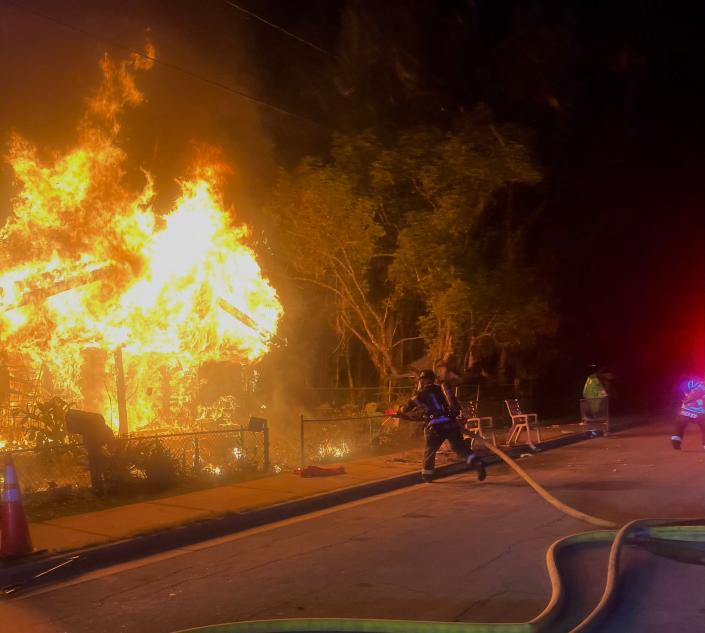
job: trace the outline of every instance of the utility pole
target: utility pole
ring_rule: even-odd
[[[116,385],[118,409],[119,433],[119,437],[127,437],[129,432],[127,414],[126,395],[124,369],[123,362],[122,347],[117,347],[114,352],[114,356],[116,373]]]

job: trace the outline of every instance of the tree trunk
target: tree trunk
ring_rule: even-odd
[[[474,336],[471,336],[468,341],[468,345],[464,360],[464,368],[466,371],[471,369],[474,364],[475,360],[473,350],[476,340]]]
[[[335,382],[334,386],[336,390],[339,388],[340,378],[340,352],[335,354]]]
[[[500,355],[497,374],[498,383],[502,385],[507,384],[508,364],[508,347],[503,345],[500,349]]]
[[[347,376],[348,386],[350,390],[354,389],[354,383],[351,365],[350,350],[350,343],[348,339],[345,344],[345,359]]]
[[[515,237],[513,229],[513,187],[510,185],[507,192],[505,226],[506,254],[506,261],[510,268],[513,268],[515,261]]]
[[[453,332],[452,334],[450,322],[447,327],[444,349],[441,358],[442,360],[446,360],[453,352],[454,341],[453,340]]]

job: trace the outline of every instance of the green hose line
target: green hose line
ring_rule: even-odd
[[[335,619],[305,619],[287,620],[273,620],[232,623],[185,630],[180,633],[327,633],[531,633],[535,630],[528,623],[480,624],[431,622],[396,620],[357,620]]]
[[[657,540],[667,540],[674,541],[673,537],[674,531],[688,537],[684,543],[705,542],[705,519],[700,519],[702,525],[681,525],[679,520],[669,519],[638,519],[625,524],[617,533],[612,543],[608,561],[607,576],[603,593],[600,600],[591,613],[586,616],[581,623],[569,631],[569,633],[585,633],[598,630],[597,626],[604,620],[616,595],[616,588],[618,577],[620,556],[624,544],[642,544],[632,535],[635,531],[642,530],[641,539],[647,542]],[[684,522],[693,521],[684,518]],[[698,564],[705,564],[702,559]],[[694,560],[685,562],[698,562]],[[663,539],[664,534],[667,538]]]
[[[546,565],[551,587],[549,602],[540,614],[528,622],[516,623],[478,623],[406,621],[402,620],[290,619],[230,623],[185,630],[180,633],[423,633],[597,633],[614,601],[619,571],[620,555],[625,545],[640,546],[657,554],[688,563],[705,564],[705,552],[692,546],[705,544],[705,518],[671,519],[637,519],[620,527],[613,522],[581,512],[561,502],[535,481],[513,460],[500,449],[485,443],[488,448],[513,469],[546,501],[569,516],[606,529],[594,530],[575,534],[556,540],[546,551]],[[604,589],[598,604],[576,627],[568,628],[560,623],[564,605],[565,591],[557,561],[560,551],[570,547],[588,543],[611,543]]]

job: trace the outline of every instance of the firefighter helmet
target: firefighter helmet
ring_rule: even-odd
[[[436,379],[436,375],[433,371],[429,369],[425,369],[420,372],[419,377],[419,387],[426,383],[434,383]]]

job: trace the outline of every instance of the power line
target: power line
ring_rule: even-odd
[[[321,53],[331,57],[335,57],[332,53],[303,38],[302,38],[278,25],[271,22],[247,9],[244,8],[236,4],[230,0],[222,0],[228,5],[232,7],[246,15],[255,19],[274,29],[279,31],[299,42]]]
[[[283,115],[305,121],[318,127],[325,128],[323,124],[302,115],[294,113],[272,104],[232,87],[212,79],[203,76],[177,65],[139,51],[119,42],[94,33],[39,11],[27,7],[13,0],[0,0],[20,10],[59,25],[89,38],[139,56],[154,63],[212,86],[219,88],[246,100],[269,109]]]

